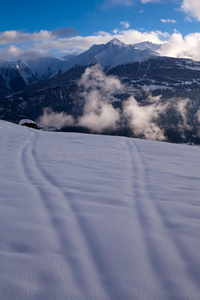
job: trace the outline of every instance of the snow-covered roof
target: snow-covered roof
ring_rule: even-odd
[[[31,124],[37,124],[35,122],[29,119],[22,119],[21,121],[20,119],[19,125],[22,125],[26,123]]]

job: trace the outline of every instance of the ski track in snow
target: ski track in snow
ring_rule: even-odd
[[[152,177],[156,180],[156,165],[151,169],[151,160],[142,155],[148,147],[146,143],[151,146],[155,142],[147,142],[129,138],[120,138],[130,153],[138,154],[132,160],[95,162],[75,161],[75,165],[65,162],[69,172],[61,170],[61,161],[54,164],[49,160],[43,159],[46,150],[53,145],[50,141],[53,136],[56,144],[60,142],[59,137],[64,140],[68,137],[68,146],[72,145],[76,149],[91,149],[86,147],[88,142],[92,142],[92,137],[100,146],[103,139],[107,148],[120,139],[117,137],[99,137],[83,135],[68,135],[56,133],[46,133],[24,128],[20,128],[26,138],[22,144],[17,156],[17,169],[23,181],[29,188],[33,203],[40,213],[38,218],[42,218],[41,233],[51,249],[47,255],[45,263],[32,270],[27,267],[27,271],[33,274],[33,280],[39,281],[35,291],[26,294],[27,287],[17,290],[16,298],[11,300],[21,300],[24,295],[27,299],[36,300],[159,300],[200,300],[200,275],[199,262],[195,258],[200,256],[187,245],[190,241],[188,234],[193,227],[186,224],[182,224],[187,233],[187,244],[179,231],[173,230],[175,213],[171,219],[171,211],[164,212],[166,208],[157,193],[156,186],[152,186]],[[83,176],[86,167],[88,174],[81,184],[74,182],[72,171],[79,172],[78,180]],[[0,128],[12,130],[14,125],[2,122]],[[45,223],[51,234],[47,236],[42,227]],[[181,203],[176,204],[175,208],[178,212],[182,208]],[[14,297],[6,296],[0,300],[9,300]],[[67,178],[59,179],[59,171]],[[30,253],[31,262],[37,254]],[[9,147],[15,147],[15,139],[12,146],[9,141]],[[189,216],[194,215],[194,207]],[[185,215],[181,212],[182,222]],[[20,241],[17,247],[20,253]],[[108,174],[103,174],[104,167]],[[47,148],[42,150],[41,144]],[[42,257],[43,253],[37,252]],[[154,158],[157,154],[153,152]],[[193,148],[188,147],[188,151]],[[171,200],[169,195],[167,199]]]
[[[185,290],[183,286],[179,286],[178,282],[175,284],[180,287],[177,291],[177,298],[181,290],[183,290],[183,297],[188,297],[190,300],[190,295],[186,296],[188,291],[193,287],[192,289],[195,293],[200,295],[200,270],[197,266],[197,262],[196,262],[191,254],[182,242],[182,241],[173,235],[169,235],[166,230],[173,225],[168,219],[167,216],[158,205],[154,202],[155,196],[155,192],[150,188],[150,184],[149,180],[150,176],[148,166],[145,160],[141,160],[141,165],[140,169],[143,173],[145,188],[144,190],[148,193],[148,197],[149,201],[147,203],[151,202],[155,213],[155,219],[161,222],[159,225],[165,233],[167,238],[170,243],[171,250],[175,253],[172,253],[173,257],[180,257],[180,262],[182,269],[182,277],[186,274],[186,278],[182,278],[185,283],[189,283],[190,289]],[[141,153],[141,149],[134,140],[133,142],[139,153]],[[170,285],[166,285],[167,291],[169,288],[169,286],[174,287],[174,280]],[[171,278],[169,278],[170,283]],[[176,278],[172,279],[175,280]],[[173,266],[173,261],[172,264]]]
[[[65,219],[59,218],[60,210],[61,209],[64,215],[66,210],[66,215],[70,213],[71,221],[70,228],[76,235],[78,241],[82,246],[83,244],[86,257],[89,257],[92,263],[93,273],[93,277],[96,283],[99,282],[99,290],[102,290],[102,295],[99,295],[100,299],[117,299],[112,295],[110,293],[107,284],[102,278],[101,274],[104,270],[102,269],[103,263],[100,257],[94,257],[93,252],[98,253],[98,248],[94,252],[95,245],[91,239],[90,241],[90,230],[84,223],[80,215],[77,219],[77,209],[73,203],[71,203],[70,198],[72,195],[62,193],[53,180],[50,175],[43,170],[37,158],[34,148],[36,141],[38,137],[37,133],[33,132],[22,150],[21,161],[24,167],[24,171],[31,183],[36,187],[36,191],[43,203],[49,217],[50,226],[54,227],[55,234],[62,249],[66,249],[63,259],[64,259],[67,266],[68,264],[76,286],[80,287],[82,295],[80,299],[87,299],[88,294],[92,299],[96,299],[92,292],[90,278],[86,278],[85,274],[87,271],[91,272],[85,264],[77,257],[74,258],[68,255],[68,248],[71,252],[78,245],[73,245],[74,241],[69,239],[66,233],[66,228]],[[38,181],[44,182],[40,187],[34,184]],[[33,164],[29,165],[30,161]],[[52,192],[47,193],[48,190]]]
[[[150,266],[151,264],[151,269],[154,269],[158,281],[162,287],[166,299],[172,299],[172,295],[176,295],[177,299],[191,299],[191,292],[195,290],[195,294],[200,294],[200,288],[199,281],[200,283],[199,272],[194,272],[196,268],[192,258],[189,253],[179,241],[171,235],[168,235],[167,230],[169,224],[166,216],[158,208],[154,202],[154,196],[149,181],[149,175],[148,166],[145,159],[135,159],[133,163],[133,169],[134,186],[133,191],[134,199],[136,202],[138,222],[139,222],[143,233],[143,240],[147,250]],[[156,227],[165,233],[165,240],[161,241],[149,235],[149,232],[154,232]],[[136,141],[132,140],[129,143],[130,151],[132,151],[132,147],[136,153],[142,153],[141,149]],[[179,259],[179,278],[172,272],[174,263],[173,258],[175,257]],[[181,285],[180,282],[185,282],[185,286]],[[134,176],[137,172],[138,177]],[[163,256],[164,252],[168,255]]]

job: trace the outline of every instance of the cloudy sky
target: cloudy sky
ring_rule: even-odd
[[[32,57],[45,56],[54,56],[60,58],[67,54],[76,53],[80,53],[86,50],[94,44],[106,43],[110,40],[115,37],[128,44],[132,44],[148,40],[155,43],[163,43],[161,55],[180,57],[187,57],[200,61],[200,0],[86,0],[88,1],[78,0],[69,1],[67,0],[28,0],[1,0],[0,15],[0,60],[11,60],[20,58],[25,59]]]

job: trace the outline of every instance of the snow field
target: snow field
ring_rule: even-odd
[[[1,236],[0,247],[0,300],[32,299],[64,300],[72,299],[119,300],[123,299],[130,300],[200,299],[200,218],[200,154],[199,147],[195,147],[120,137],[66,133],[43,132],[0,121],[0,166],[0,232]],[[87,153],[99,153],[99,158],[88,157]],[[130,158],[126,156],[127,153],[135,154]],[[111,156],[111,149],[116,154]]]

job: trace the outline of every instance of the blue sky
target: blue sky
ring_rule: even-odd
[[[62,0],[35,1],[19,0],[1,0],[0,17],[1,32],[0,33],[0,59],[13,59],[21,57],[54,55],[61,58],[64,54],[81,52],[85,50],[95,43],[105,43],[114,37],[120,38],[125,43],[133,43],[148,40],[159,43],[164,41],[176,44],[174,56],[195,56],[193,48],[192,53],[188,53],[189,43],[187,40],[192,35],[195,40],[195,47],[199,46],[200,38],[198,34],[200,31],[200,0],[194,0],[92,0],[83,1],[79,0],[66,1]],[[182,54],[176,48],[181,40]],[[166,51],[173,54],[171,48]]]
[[[112,4],[112,1],[90,0],[85,1],[77,0],[70,1],[58,0],[41,1],[13,0],[1,0],[0,19],[1,31],[12,30],[22,30],[30,32],[38,31],[42,29],[51,30],[62,27],[72,27],[76,29],[80,35],[90,35],[97,31],[112,31],[114,28],[119,27],[119,22],[125,20],[130,22],[131,28],[138,29],[143,28],[149,31],[154,30],[159,30],[172,32],[174,28],[180,31],[183,35],[197,30],[199,26],[198,21],[188,22],[186,18],[185,20],[186,14],[177,9],[180,9],[180,1],[172,1],[152,2],[144,4],[139,1],[132,1],[133,5],[123,5],[123,1],[121,1],[122,4]],[[175,24],[163,24],[159,19],[173,19],[178,22]]]

